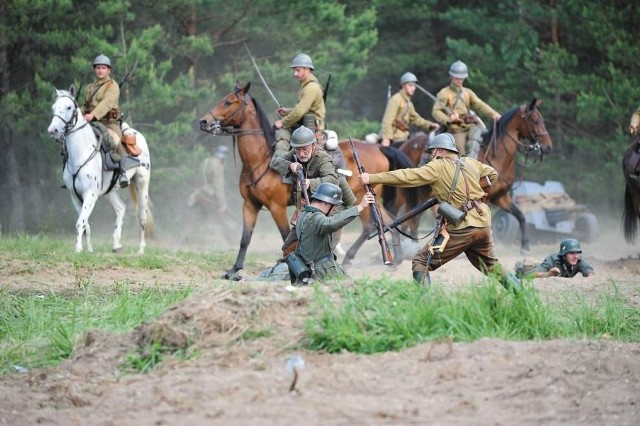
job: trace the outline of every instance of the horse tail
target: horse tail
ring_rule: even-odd
[[[634,243],[637,233],[638,223],[638,212],[635,211],[634,206],[633,199],[629,187],[628,182],[625,187],[624,205],[623,218],[623,225],[625,240],[629,243]]]
[[[403,152],[396,148],[383,146],[380,146],[379,149],[387,158],[390,164],[389,171],[415,167],[409,157]],[[394,206],[397,191],[396,187],[383,186],[382,195],[384,202],[384,207],[388,210],[387,206]],[[412,208],[416,206],[418,201],[418,188],[404,188],[408,205]]]
[[[153,237],[154,231],[154,219],[152,211],[152,204],[150,199],[148,199],[147,204],[147,218],[145,226],[145,237],[149,238]],[[135,211],[137,212],[139,207],[138,194],[136,185],[129,185],[130,192]]]

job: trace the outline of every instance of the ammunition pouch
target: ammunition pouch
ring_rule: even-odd
[[[121,115],[118,109],[113,108],[107,113],[106,118],[113,120],[120,120]]]
[[[466,216],[466,212],[460,210],[447,201],[442,201],[439,206],[437,210],[438,214],[443,217],[450,223],[454,225],[460,224]]]
[[[288,266],[292,285],[293,283],[306,284],[312,278],[313,274],[311,269],[304,261],[301,256],[300,256],[293,251],[286,256],[285,261]]]
[[[395,118],[392,125],[397,129],[403,132],[409,131],[409,127],[407,123],[404,121],[398,118]]]

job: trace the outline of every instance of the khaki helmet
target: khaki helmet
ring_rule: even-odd
[[[433,138],[433,139],[429,141],[427,148],[427,152],[428,152],[434,149],[440,148],[454,152],[459,153],[455,145],[455,139],[453,135],[449,133],[441,133]]]
[[[225,159],[229,151],[228,147],[224,145],[217,145],[213,152],[213,156],[214,156],[221,159]]]
[[[309,127],[301,126],[292,132],[291,145],[293,148],[297,148],[304,147],[316,142],[315,134]]]
[[[315,69],[313,65],[312,61],[309,55],[302,53],[296,56],[293,60],[290,66],[290,68],[309,68],[313,70]]]
[[[406,72],[401,76],[400,81],[400,85],[404,85],[404,84],[412,82],[413,83],[417,83],[418,79],[417,78],[414,74],[410,72]]]
[[[338,142],[338,137],[336,132],[332,130],[325,130],[324,132],[326,136],[326,139],[324,145],[325,150],[333,151],[338,148],[339,140]]]
[[[94,59],[93,64],[93,68],[97,65],[105,65],[109,67],[110,68],[112,67],[110,59],[106,55],[102,54],[100,54]]]
[[[449,71],[449,75],[456,78],[465,79],[468,77],[468,69],[466,64],[459,60],[452,64]]]
[[[316,190],[310,198],[326,202],[333,205],[339,205],[343,204],[342,199],[343,194],[339,186],[334,184],[325,182],[320,184]]]
[[[560,245],[559,255],[562,256],[566,255],[568,253],[582,253],[582,251],[579,242],[575,239],[569,238],[571,239],[566,239],[561,242]]]

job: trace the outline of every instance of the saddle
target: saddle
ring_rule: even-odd
[[[108,133],[106,127],[100,123],[91,122],[91,127],[100,145],[100,151],[103,161],[103,169],[106,171],[111,171],[120,170],[121,155],[112,150],[113,141],[111,137]],[[134,156],[126,156],[124,166],[125,170],[139,166],[141,162]],[[131,136],[135,138],[135,134]]]

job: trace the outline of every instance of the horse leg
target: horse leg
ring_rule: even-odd
[[[143,178],[138,172],[132,179],[135,184],[130,186],[130,192],[135,205],[137,203],[137,208],[139,227],[138,255],[143,255],[146,245],[145,235],[147,222],[147,214],[149,206],[148,203],[148,187],[149,185],[148,176]]]
[[[72,201],[79,215],[76,222],[77,238],[75,250],[78,253],[83,251],[82,239],[84,235],[88,252],[93,252],[91,241],[91,232],[88,220],[95,206],[98,197],[97,193],[89,192],[91,193],[84,194],[84,201],[81,203],[73,193],[72,196]]]
[[[530,249],[530,243],[526,224],[526,220],[524,215],[518,207],[512,202],[509,209],[507,211],[513,215],[518,221],[520,226],[521,236],[521,253],[525,254],[529,253]]]
[[[246,253],[251,240],[258,214],[261,207],[256,205],[250,200],[245,200],[243,203],[243,227],[239,250],[234,264],[231,269],[226,272],[223,277],[228,280],[236,279],[236,273],[243,268]]]
[[[115,226],[113,234],[113,242],[112,251],[117,253],[117,252],[121,251],[122,247],[120,240],[121,240],[121,236],[123,221],[126,210],[126,206],[119,196],[116,191],[113,191],[109,193],[108,192],[107,197],[113,208],[116,214],[116,219]]]

